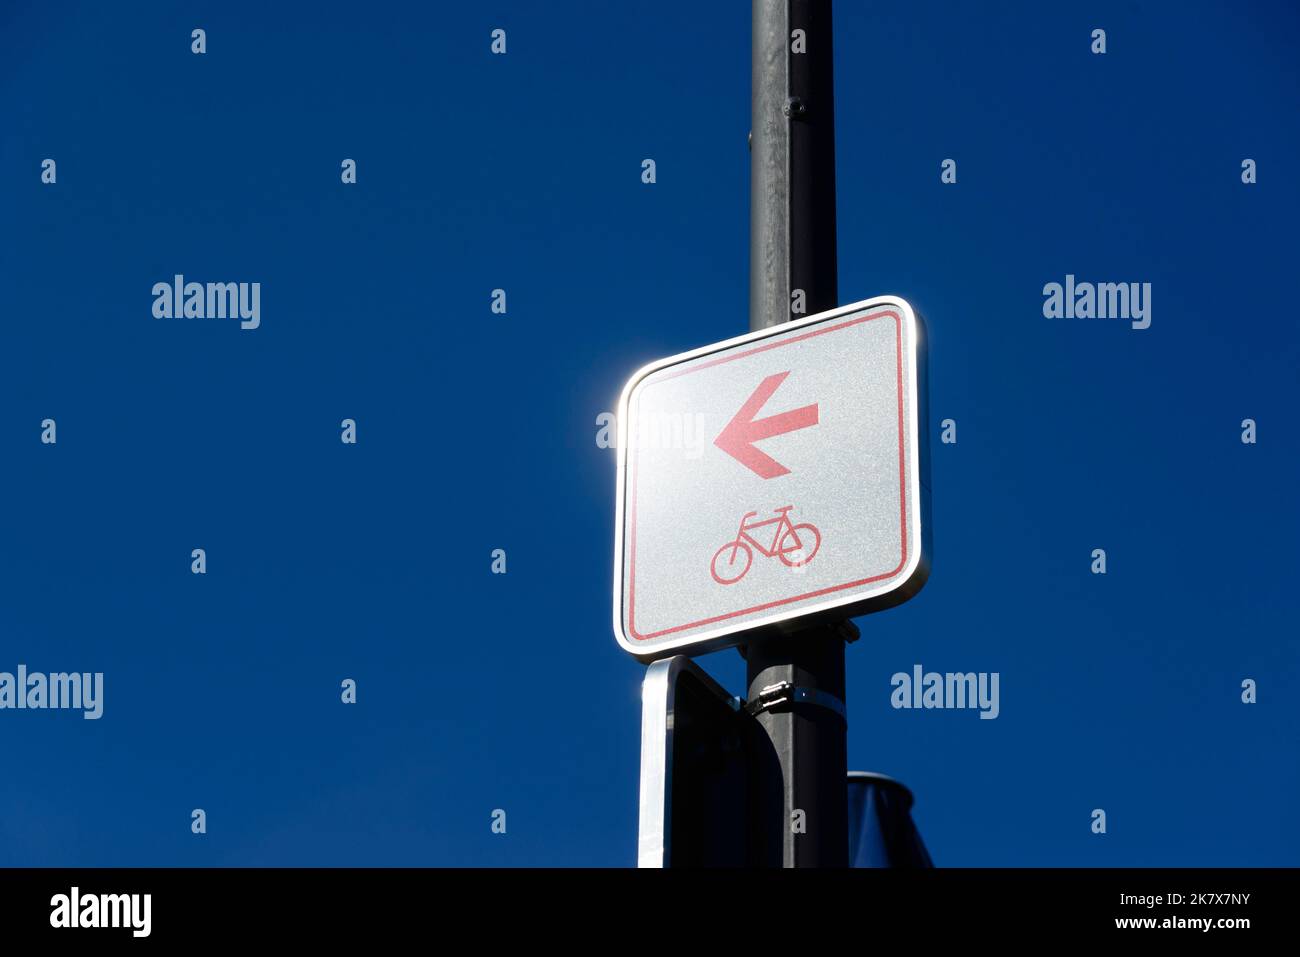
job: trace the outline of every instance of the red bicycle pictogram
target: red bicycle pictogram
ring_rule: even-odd
[[[743,515],[736,538],[722,546],[715,554],[711,563],[711,575],[719,584],[728,585],[738,582],[748,571],[752,563],[754,548],[766,557],[778,557],[787,567],[798,568],[810,562],[819,549],[821,538],[819,530],[810,523],[793,524],[787,515],[795,506],[789,505],[776,509],[777,517],[746,524],[751,517],[758,515],[756,510]],[[766,547],[750,533],[775,524],[770,547]]]

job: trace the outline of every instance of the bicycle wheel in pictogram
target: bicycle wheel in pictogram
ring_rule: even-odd
[[[815,556],[820,546],[820,531],[811,523],[802,523],[793,526],[782,535],[778,549],[778,556],[783,563],[792,568],[804,566]]]
[[[711,574],[715,581],[725,585],[732,584],[740,580],[747,572],[752,562],[752,551],[749,545],[742,541],[738,542],[733,541],[722,546],[715,554],[711,563]]]

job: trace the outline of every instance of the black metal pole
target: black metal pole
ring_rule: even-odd
[[[752,70],[750,329],[755,330],[838,306],[831,0],[752,0]],[[845,701],[844,644],[857,631],[849,624],[810,628],[796,635],[753,642],[746,647],[748,700],[757,710],[759,737],[751,787],[751,864],[792,867],[847,867],[848,859],[846,720],[832,705]]]
[[[837,272],[832,24],[830,0],[753,0],[752,69],[750,328],[756,330],[798,317],[791,294],[800,289],[804,295],[802,312],[808,314],[838,306]]]

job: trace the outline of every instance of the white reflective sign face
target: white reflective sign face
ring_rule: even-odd
[[[929,569],[922,524],[926,507],[918,402],[921,330],[911,307],[900,298],[884,297],[841,308],[653,363],[629,380],[620,405],[614,608],[615,633],[622,647],[643,659],[705,651],[737,642],[747,630],[773,624],[792,630],[796,619],[835,613],[841,617],[895,604],[919,590]]]

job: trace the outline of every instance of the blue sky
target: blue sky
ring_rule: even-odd
[[[641,364],[747,330],[749,5],[355,5],[182,4],[6,4],[0,15],[0,302],[0,444],[6,451],[0,524],[0,670],[104,672],[104,716],[0,710],[0,863],[27,865],[629,865],[635,862],[640,666],[618,649],[609,627],[615,458],[595,443],[596,419]],[[956,419],[958,444],[932,444],[934,563],[929,584],[912,603],[858,621],[864,637],[848,650],[851,767],[894,774],[916,792],[915,820],[938,865],[1295,865],[1300,854],[1298,739],[1296,334],[1293,300],[1300,81],[1296,11],[1283,4],[843,4],[836,15],[840,300],[903,294],[929,323],[931,423]],[[1001,715],[891,709],[889,677],[918,663],[928,670],[1000,672]],[[151,286],[178,273],[200,281],[260,281],[262,325],[153,319]],[[1042,287],[1065,278],[1152,283],[1152,326],[1043,318]],[[743,691],[743,661],[730,650],[700,660],[730,690]],[[508,54],[489,54],[494,27],[507,29]],[[343,417],[359,424],[355,447],[338,441]],[[508,574],[490,574],[492,549],[507,549]],[[194,547],[207,549],[208,574],[189,573]],[[339,703],[344,677],[358,681],[358,704]],[[208,834],[190,833],[190,809],[207,811]],[[38,441],[44,418],[57,419],[57,446]],[[508,314],[490,313],[491,289],[507,290]],[[1090,833],[1091,809],[1107,810],[1108,834]],[[958,183],[940,184],[942,159],[957,159]],[[1095,547],[1107,549],[1108,574],[1089,573]],[[342,159],[357,159],[358,183],[340,183]],[[1258,681],[1258,704],[1240,702],[1242,679]],[[1107,54],[1088,52],[1095,27],[1107,30]],[[194,27],[207,30],[208,53],[189,52]],[[1245,417],[1258,421],[1258,444],[1239,441]],[[45,157],[57,159],[57,184],[39,182]],[[1258,161],[1258,184],[1240,182],[1245,157]],[[492,809],[507,810],[507,834],[490,832]],[[653,187],[639,181],[645,157],[658,164]]]

